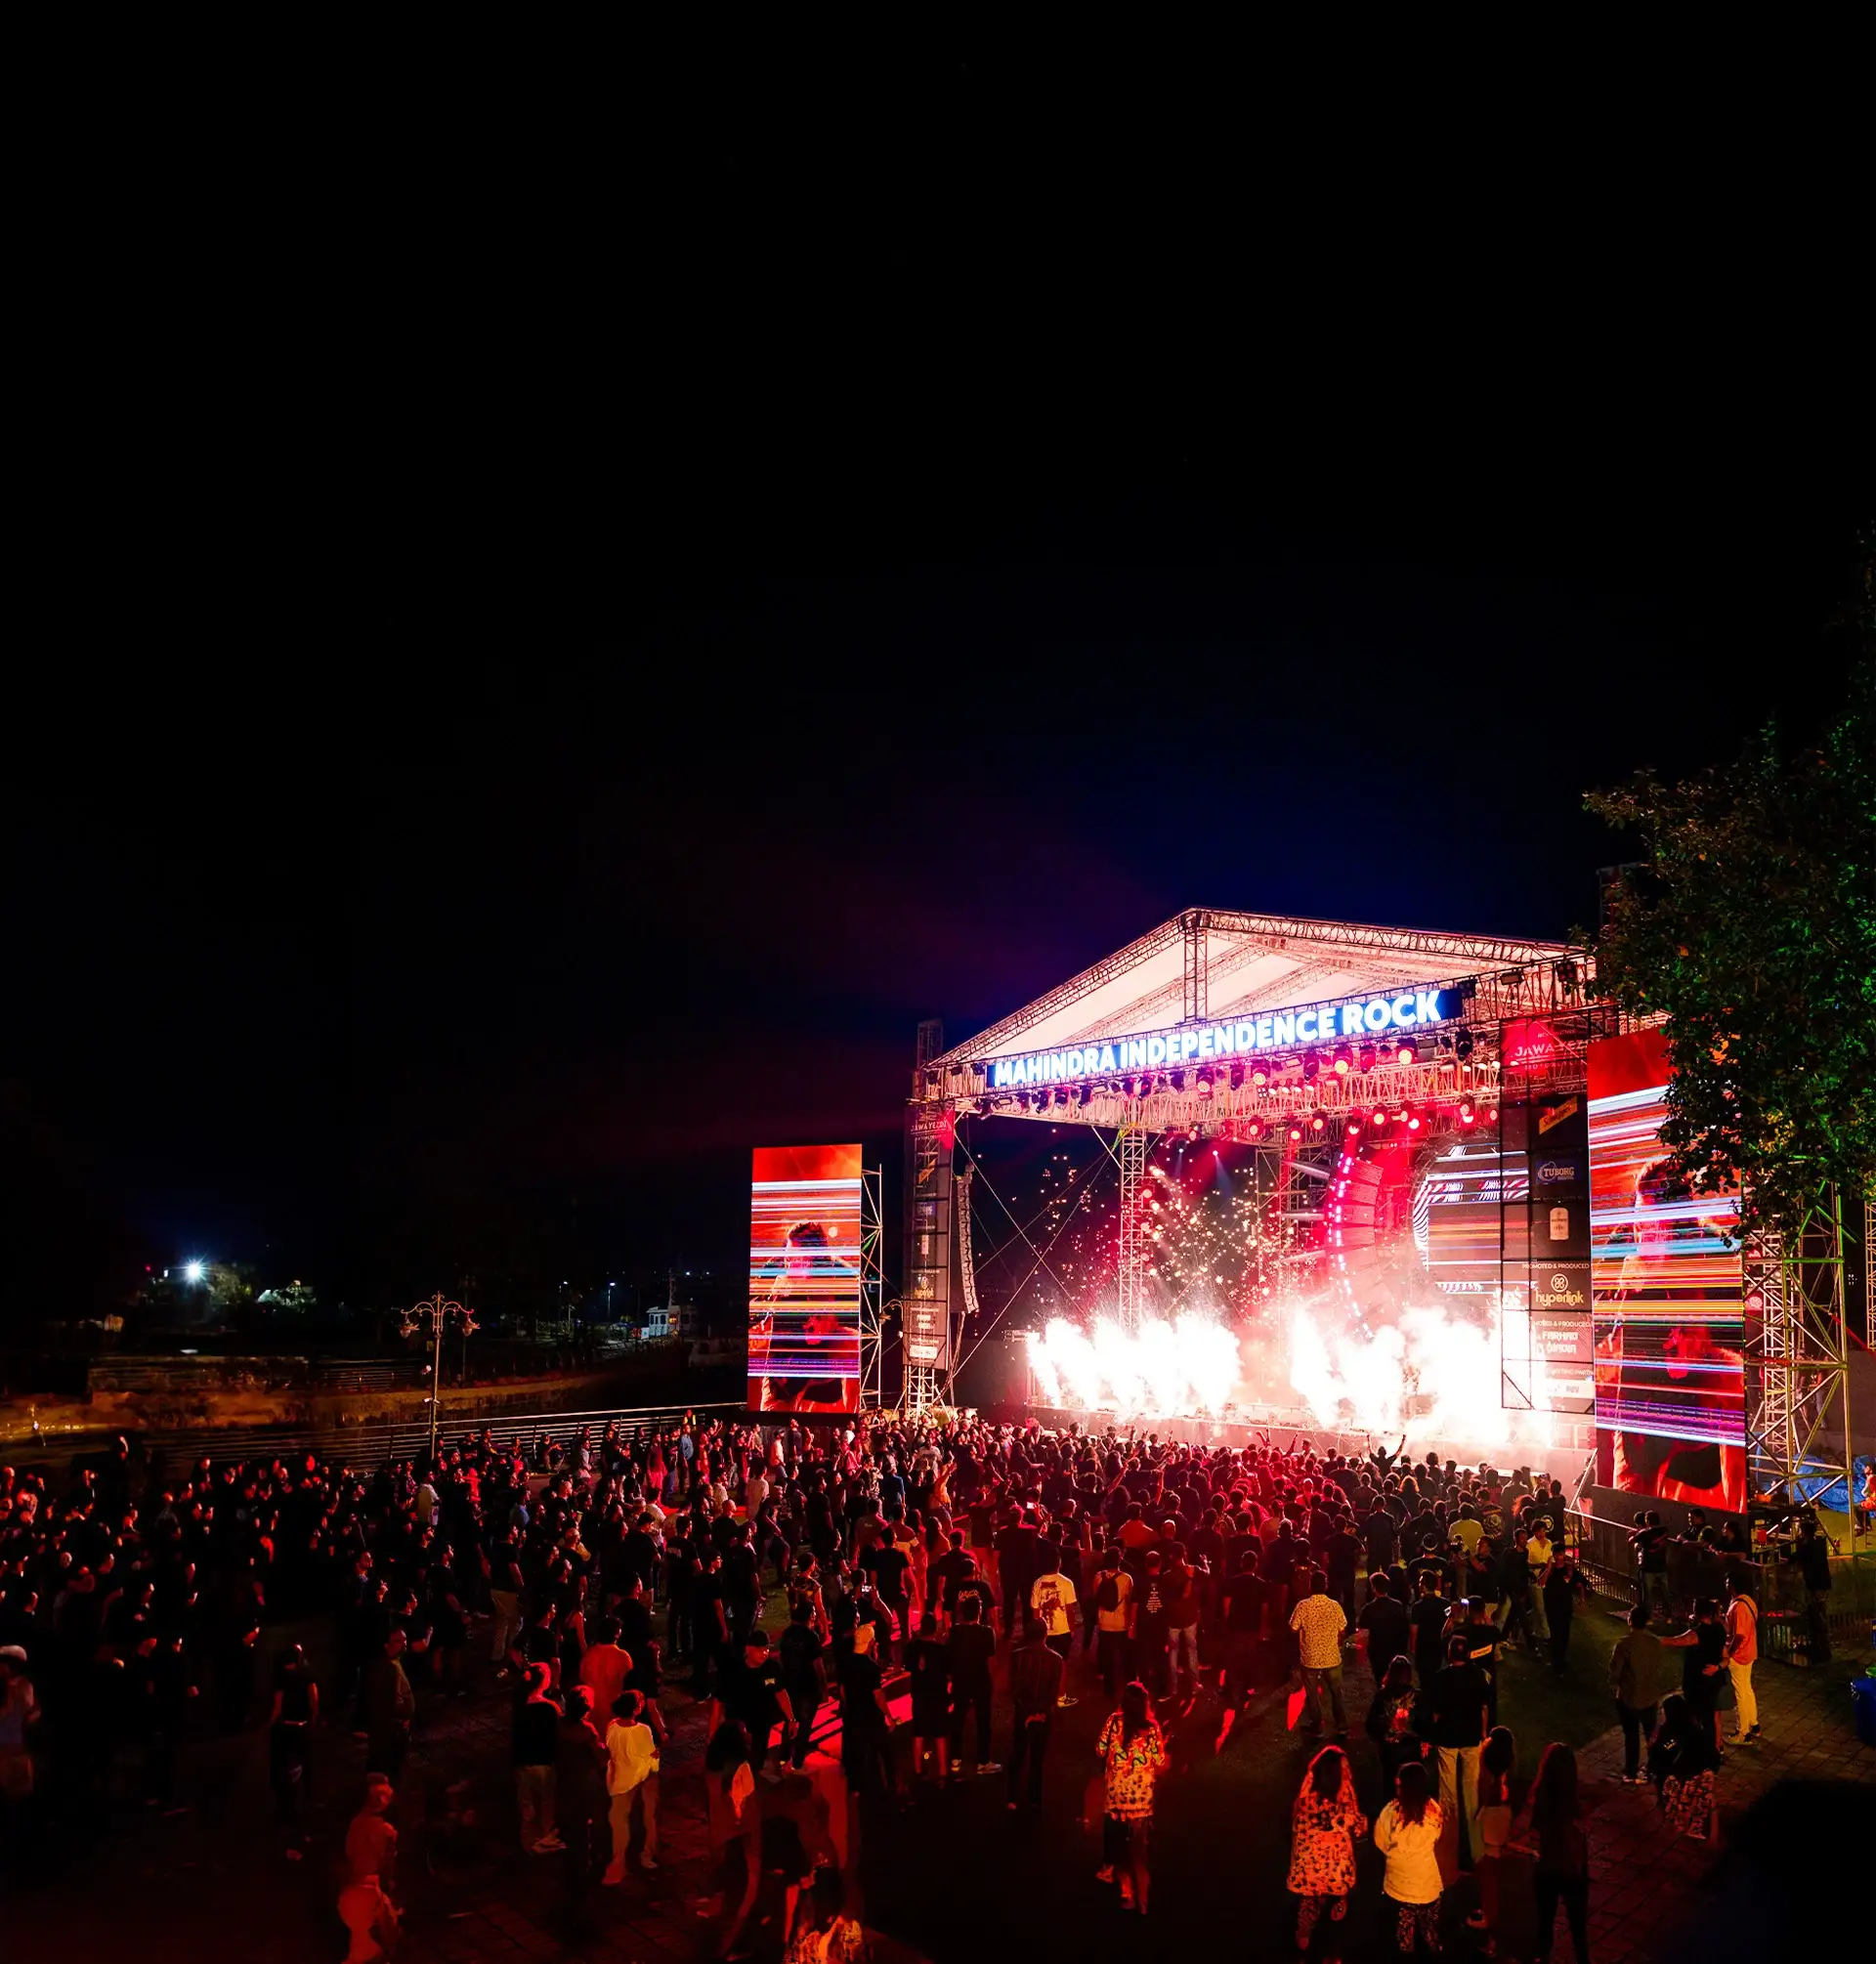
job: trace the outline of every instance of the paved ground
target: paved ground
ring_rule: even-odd
[[[1271,1956],[1289,1954],[1291,1900],[1283,1894],[1288,1810],[1310,1746],[1286,1730],[1282,1694],[1261,1703],[1220,1743],[1215,1696],[1172,1719],[1173,1761],[1156,1826],[1154,1914],[1140,1926],[1093,1879],[1096,1855],[1079,1820],[1104,1700],[1084,1681],[1082,1703],[1057,1718],[1040,1817],[1009,1814],[999,1777],[922,1793],[910,1813],[869,1815],[849,1855],[883,1958],[967,1959],[992,1945],[1084,1952],[1091,1947],[1187,1959],[1232,1945]],[[1591,1932],[1598,1964],[1725,1958],[1754,1930],[1758,1964],[1779,1953],[1794,1927],[1828,1932],[1827,1897],[1859,1834],[1848,1806],[1876,1797],[1876,1754],[1855,1745],[1845,1687],[1855,1659],[1815,1672],[1761,1666],[1764,1748],[1729,1753],[1721,1777],[1723,1839],[1708,1846],[1664,1835],[1648,1790],[1619,1787],[1620,1736],[1604,1729],[1603,1662],[1618,1626],[1594,1609],[1582,1617],[1568,1678],[1560,1685],[1533,1658],[1507,1659],[1501,1716],[1515,1729],[1526,1773],[1548,1736],[1583,1746],[1596,1869]],[[126,1954],[149,1964],[210,1958],[268,1964],[330,1964],[343,1948],[333,1910],[335,1851],[358,1789],[363,1750],[342,1729],[324,1734],[304,1859],[292,1862],[273,1815],[259,1735],[204,1742],[186,1757],[177,1814],[127,1813],[90,1843],[63,1836],[40,1850],[5,1916],[8,1964]],[[401,1964],[530,1959],[661,1960],[697,1956],[708,1928],[693,1911],[707,1883],[699,1754],[704,1711],[679,1688],[663,1694],[676,1738],[662,1787],[661,1870],[602,1893],[589,1937],[569,1930],[557,1863],[521,1853],[507,1788],[507,1700],[486,1683],[468,1700],[430,1703],[400,1794],[401,1892],[406,1912]],[[1377,1910],[1380,1863],[1370,1848],[1344,1938],[1348,1957],[1384,1956],[1391,1946]],[[1514,1857],[1506,1884],[1506,1955],[1531,1954],[1529,1876]],[[1378,1767],[1359,1729],[1370,1683],[1359,1664],[1348,1672],[1354,1755],[1370,1814],[1378,1804]],[[1448,1928],[1453,1954],[1466,1953],[1467,1880],[1449,1894]],[[779,1901],[765,1893],[754,1951],[776,1955]],[[1787,1877],[1804,1879],[1795,1910],[1778,1893]],[[1008,1718],[1000,1704],[996,1743],[1002,1758]],[[768,1806],[791,1805],[789,1793],[763,1789]]]

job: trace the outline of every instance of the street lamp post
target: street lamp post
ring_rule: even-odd
[[[430,1431],[429,1461],[432,1472],[436,1467],[440,1412],[440,1384],[442,1344],[445,1331],[452,1318],[458,1322],[463,1338],[466,1370],[466,1337],[477,1328],[474,1312],[459,1302],[446,1299],[440,1291],[431,1299],[426,1299],[405,1313],[401,1332],[406,1339],[427,1328],[433,1342],[433,1367],[431,1396],[432,1416]]]

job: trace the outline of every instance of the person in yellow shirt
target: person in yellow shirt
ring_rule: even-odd
[[[1759,1743],[1761,1730],[1757,1715],[1756,1695],[1752,1683],[1753,1666],[1757,1658],[1757,1604],[1737,1576],[1729,1579],[1725,1623],[1725,1646],[1723,1654],[1734,1691],[1737,1710],[1737,1729],[1730,1743],[1742,1745]]]

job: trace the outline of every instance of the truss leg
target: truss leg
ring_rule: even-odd
[[[1150,1138],[1143,1127],[1123,1128],[1117,1140],[1120,1173],[1119,1248],[1117,1302],[1119,1323],[1124,1330],[1137,1331],[1144,1309],[1144,1281],[1147,1262],[1147,1239],[1140,1214],[1140,1190],[1143,1183]]]
[[[1800,1482],[1812,1483],[1812,1490],[1842,1477],[1849,1499],[1852,1465],[1845,1264],[1840,1199],[1833,1190],[1819,1194],[1797,1232],[1789,1241],[1766,1234],[1749,1240],[1744,1255],[1747,1478],[1753,1497],[1794,1507],[1804,1498]]]

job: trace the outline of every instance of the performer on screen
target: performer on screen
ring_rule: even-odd
[[[760,1381],[756,1409],[779,1412],[836,1411],[845,1409],[852,1395],[849,1376],[770,1375],[771,1362],[780,1361],[786,1368],[824,1360],[832,1369],[845,1362],[857,1365],[855,1317],[838,1309],[816,1306],[794,1311],[793,1302],[816,1302],[815,1279],[837,1280],[843,1285],[852,1279],[852,1261],[831,1247],[833,1237],[822,1221],[801,1221],[789,1227],[781,1260],[770,1272],[769,1286],[751,1309],[748,1363],[750,1378]]]
[[[1702,1208],[1669,1159],[1644,1166],[1636,1178],[1633,1238],[1626,1252],[1615,1242],[1604,1253],[1623,1257],[1616,1286],[1599,1293],[1599,1304],[1633,1301],[1640,1310],[1631,1344],[1625,1317],[1609,1317],[1596,1348],[1598,1397],[1612,1398],[1618,1409],[1632,1396],[1668,1404],[1689,1425],[1709,1420],[1715,1430],[1736,1430],[1744,1421],[1744,1353],[1719,1345],[1697,1300],[1685,1321],[1673,1321],[1662,1313],[1680,1281],[1673,1262],[1726,1240],[1736,1222],[1735,1201],[1725,1196]],[[1611,1464],[1598,1469],[1600,1483],[1667,1500],[1741,1513],[1748,1498],[1744,1443],[1678,1439],[1625,1429],[1612,1434]],[[1729,1306],[1716,1300],[1713,1307],[1724,1315]],[[1658,1330],[1658,1353],[1649,1341]]]

